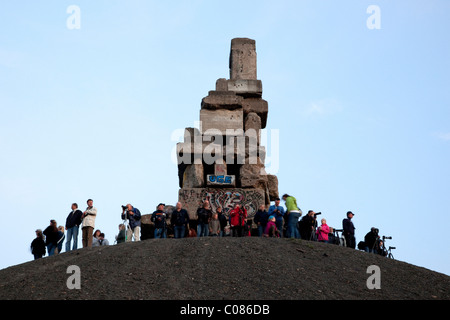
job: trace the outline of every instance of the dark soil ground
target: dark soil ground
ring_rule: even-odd
[[[144,241],[90,249],[84,249],[49,257],[0,270],[0,299],[121,299],[232,300],[341,299],[445,299],[450,300],[450,277],[436,272],[402,262],[334,245],[298,240],[249,237],[245,238],[219,238],[153,239]],[[379,265],[381,273],[381,290],[368,290],[366,283],[371,274],[367,273],[367,268],[372,265]],[[81,273],[81,289],[69,290],[66,283],[71,274],[66,272],[69,265],[78,265]]]

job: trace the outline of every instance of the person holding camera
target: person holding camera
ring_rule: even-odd
[[[347,218],[343,220],[343,233],[346,241],[346,245],[347,247],[355,249],[356,248],[355,229],[353,222],[350,220],[353,218],[354,214],[350,211],[348,211],[347,214]]]
[[[230,218],[231,218],[230,222],[232,234],[233,237],[241,237],[243,236],[244,226],[246,222],[247,215],[247,211],[245,208],[241,208],[239,204],[236,204],[234,209],[230,212]]]
[[[97,213],[97,209],[93,206],[93,200],[88,198],[87,203],[88,207],[86,209],[83,213],[82,218],[82,238],[83,248],[92,248],[93,235],[93,231],[95,227],[95,221]]]
[[[155,230],[154,235],[155,238],[166,238],[166,213],[164,212],[165,204],[161,203],[157,206],[157,210],[152,213],[151,221],[154,222],[155,226]]]
[[[276,198],[275,203],[275,204],[269,207],[268,214],[270,216],[274,216],[276,220],[275,221],[277,228],[280,233],[280,236],[283,237],[283,218],[285,214],[285,210],[284,209],[280,204],[280,198]]]
[[[308,240],[315,240],[314,236],[314,232],[316,225],[316,215],[317,215],[313,210],[309,210],[307,214],[301,219],[300,224],[300,229],[301,239]]]
[[[372,227],[370,232],[367,233],[364,238],[364,251],[367,252],[377,254],[378,252],[378,246],[380,237],[378,236],[379,229]]]
[[[132,241],[132,237],[134,236],[135,241],[140,241],[141,218],[141,214],[139,210],[131,205],[132,204],[127,204],[126,206],[122,206],[123,211],[122,212],[121,218],[124,220],[128,220],[129,222],[126,233],[126,241],[128,242]]]
[[[174,229],[174,236],[176,239],[185,237],[186,231],[189,227],[189,215],[187,211],[188,210],[183,209],[182,206],[181,202],[177,202],[175,210],[172,213],[170,221]]]

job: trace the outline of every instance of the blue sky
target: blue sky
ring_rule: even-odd
[[[192,126],[198,121],[201,99],[214,89],[217,78],[229,78],[228,61],[231,38],[248,37],[256,40],[258,59],[258,77],[263,83],[263,98],[269,102],[268,136],[273,128],[279,130],[279,169],[277,173],[280,193],[294,194],[303,210],[322,211],[330,226],[340,227],[346,211],[353,210],[358,242],[375,225],[382,235],[392,236],[397,259],[450,275],[450,256],[445,233],[449,224],[450,138],[450,45],[448,40],[450,3],[446,1],[229,1],[51,1],[39,2],[18,1],[1,3],[0,14],[0,199],[4,227],[0,236],[1,268],[32,260],[28,247],[37,228],[45,228],[52,218],[63,224],[73,201],[84,208],[86,199],[92,198],[98,210],[97,226],[112,243],[120,221],[120,204],[132,203],[144,213],[151,213],[159,202],[176,203],[178,191],[177,167],[170,159],[177,140],[172,137],[176,130]],[[68,6],[74,4],[81,9],[81,29],[69,30],[66,25]],[[366,11],[371,4],[381,9],[381,29],[368,30],[366,22],[370,15]]]

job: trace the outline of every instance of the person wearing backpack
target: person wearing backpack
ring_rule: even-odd
[[[174,236],[176,239],[183,238],[185,237],[186,231],[189,227],[189,221],[190,223],[188,211],[184,209],[183,210],[181,202],[177,202],[175,210],[172,213],[171,220],[171,225],[173,226],[174,230]]]

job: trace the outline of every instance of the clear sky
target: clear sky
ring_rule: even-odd
[[[87,198],[92,198],[98,210],[96,225],[112,243],[120,220],[121,204],[131,203],[144,214],[153,212],[157,203],[176,204],[178,192],[177,166],[172,160],[177,130],[192,126],[199,119],[200,101],[214,88],[217,78],[229,78],[228,61],[231,38],[248,37],[256,40],[258,56],[258,77],[263,83],[263,98],[269,102],[268,137],[273,129],[279,130],[279,168],[270,172],[278,175],[280,192],[295,195],[302,210],[322,211],[330,226],[340,227],[347,210],[354,211],[357,242],[375,225],[382,235],[391,236],[397,259],[450,275],[450,256],[447,235],[450,201],[450,40],[450,1],[381,1],[278,1],[59,1],[3,1],[0,7],[0,196],[2,223],[0,238],[1,268],[32,260],[29,248],[36,228],[44,229],[52,218],[63,225],[74,201],[84,210]],[[72,15],[66,11],[71,4],[80,7],[80,29],[68,29],[66,21]],[[367,28],[373,12],[366,10],[372,5],[378,5],[380,29]],[[268,156],[275,157],[269,145]]]

